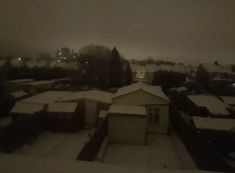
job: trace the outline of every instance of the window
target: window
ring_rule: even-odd
[[[149,121],[153,123],[159,123],[160,117],[160,112],[159,108],[151,108],[151,106],[148,110],[149,117]]]

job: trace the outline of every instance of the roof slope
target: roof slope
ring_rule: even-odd
[[[194,125],[195,123],[196,128],[203,129],[214,130],[231,131],[233,131],[235,128],[235,119],[216,118],[197,117],[193,117]]]
[[[165,100],[169,101],[168,97],[166,96],[162,90],[163,89],[159,86],[148,85],[140,82],[136,83],[120,88],[116,93],[115,93],[113,98],[114,98],[128,94],[139,90],[142,90],[153,95],[161,98]]]
[[[44,108],[44,104],[40,104],[30,103],[17,102],[13,108],[12,107],[11,113],[27,114],[33,114],[37,112],[42,111]]]
[[[213,96],[201,95],[188,95],[188,98],[196,105],[200,107],[203,107],[207,108],[210,113],[220,115],[229,115],[227,108],[229,108],[229,106],[224,103],[217,98]]]
[[[229,105],[235,105],[235,97],[229,96],[221,96],[222,99],[224,103],[228,104]]]
[[[31,97],[21,100],[21,102],[34,103],[38,103],[47,104],[55,102],[62,98],[71,93],[71,91],[48,91],[37,95],[35,95]]]
[[[140,106],[126,105],[111,105],[108,111],[109,113],[114,114],[122,114],[135,115],[139,115],[146,116],[146,111],[144,106]]]
[[[74,92],[65,97],[59,100],[62,101],[76,101],[80,99],[90,99],[98,101],[107,103],[111,103],[112,101],[113,93],[97,90],[90,90],[86,91]]]

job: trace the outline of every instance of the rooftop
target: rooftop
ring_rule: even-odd
[[[39,85],[50,84],[54,83],[54,80],[41,80],[43,81],[38,81],[27,83],[30,85],[36,86]]]
[[[72,92],[70,91],[46,91],[48,92],[41,93],[25,99],[21,100],[21,102],[34,103],[39,103],[46,104],[53,103],[66,96],[70,94]]]
[[[124,114],[137,115],[141,115],[146,116],[146,110],[144,106],[140,106],[126,105],[111,105],[108,111],[109,113],[114,114]]]
[[[195,117],[197,116],[193,117],[193,120],[196,128],[201,129],[213,130],[230,131],[235,130],[235,119],[216,118],[199,117]]]
[[[73,101],[77,101],[81,99],[90,99],[98,101],[107,103],[111,103],[112,101],[113,94],[109,92],[97,90],[90,90],[86,91],[82,91],[70,93],[70,94],[66,96],[59,100],[62,101],[69,102]]]
[[[11,95],[15,98],[20,98],[27,95],[27,93],[25,91],[21,90],[20,91],[12,92]]]
[[[211,113],[217,115],[229,115],[227,108],[229,108],[230,107],[217,98],[213,96],[205,95],[188,95],[188,98],[196,105],[200,107],[204,107]]]
[[[11,84],[20,83],[31,82],[35,80],[33,79],[15,79],[17,80],[12,80],[6,81]]]
[[[42,111],[44,109],[44,105],[42,104],[29,103],[17,102],[14,106],[11,111],[11,113],[27,114],[32,114]]]
[[[170,100],[168,98],[162,90],[163,89],[159,86],[148,85],[144,83],[138,82],[139,83],[130,84],[132,85],[125,86],[121,88],[115,93],[114,98],[117,97],[128,94],[132,92],[139,91],[137,90],[142,90],[146,92],[161,98],[168,101]]]

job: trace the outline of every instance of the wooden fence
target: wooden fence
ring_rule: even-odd
[[[102,120],[90,138],[89,141],[86,142],[82,150],[77,157],[77,160],[90,161],[94,160],[101,146],[104,139],[107,135],[107,116],[106,118]]]

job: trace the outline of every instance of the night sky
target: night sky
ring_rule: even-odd
[[[123,55],[129,59],[133,58],[138,59],[152,57],[159,59],[172,60],[178,62],[194,63],[203,62],[212,62],[216,60],[225,63],[234,63],[235,57],[235,0],[0,0],[0,56],[8,54],[17,55],[35,56],[40,52],[47,52],[54,55],[56,48],[66,46],[77,51],[83,46],[91,43],[105,45],[111,47],[116,46]]]

